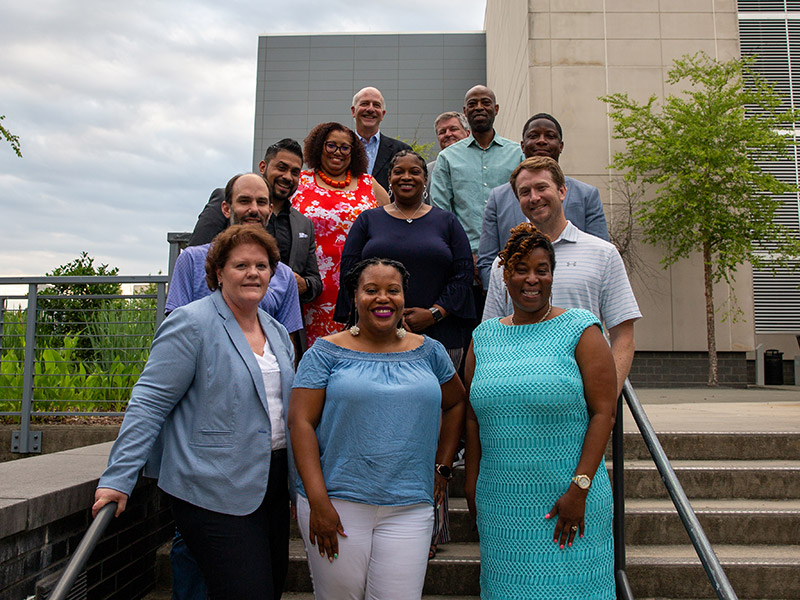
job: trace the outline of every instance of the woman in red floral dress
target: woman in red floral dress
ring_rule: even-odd
[[[316,255],[323,286],[322,293],[313,301],[303,305],[305,328],[309,347],[319,338],[339,331],[341,326],[332,320],[339,289],[341,252],[349,230],[356,217],[365,210],[387,204],[389,200],[386,192],[367,172],[367,159],[365,149],[352,130],[336,122],[318,124],[305,139],[304,156],[309,169],[301,174],[298,189],[293,204],[299,212],[311,219],[315,227]]]

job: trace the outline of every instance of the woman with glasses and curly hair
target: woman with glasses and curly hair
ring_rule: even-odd
[[[318,124],[309,134],[305,141],[304,156],[309,169],[301,174],[297,192],[293,203],[297,210],[314,222],[317,260],[323,287],[322,293],[313,301],[303,305],[305,326],[309,347],[320,337],[334,333],[341,328],[332,321],[340,283],[340,259],[345,240],[352,224],[362,211],[388,203],[388,194],[367,172],[366,150],[351,129],[335,122]]]

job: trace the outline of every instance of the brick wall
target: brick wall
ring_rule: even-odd
[[[0,465],[0,479],[3,483],[0,498],[0,600],[20,600],[38,593],[41,598],[55,586],[56,573],[65,567],[91,522],[90,507],[98,477],[103,470],[110,443],[89,448],[105,448],[88,457],[81,449],[15,461]],[[118,519],[114,519],[87,563],[86,580],[89,600],[141,598],[155,584],[155,552],[173,535],[174,527],[167,499],[152,480],[142,479],[132,494],[126,511]],[[54,467],[63,473],[62,480],[54,471]]]
[[[705,385],[708,379],[708,357],[706,352],[660,352],[636,351],[629,378],[634,387],[685,387]],[[745,352],[719,352],[718,357],[718,367],[719,383],[726,386],[741,387],[755,383],[752,367],[748,371],[748,363]]]

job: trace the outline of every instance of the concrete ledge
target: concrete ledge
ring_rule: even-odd
[[[0,479],[3,483],[0,493],[0,536],[5,537],[23,530],[37,528],[79,511],[90,508],[98,480],[106,465],[112,442],[45,455],[30,457],[0,464]]]
[[[0,598],[18,599],[31,596],[37,592],[37,583],[63,570],[91,522],[90,509],[98,480],[104,469],[112,443],[107,443],[0,463]],[[140,479],[123,514],[111,523],[86,565],[86,584],[90,598],[123,600],[142,597],[154,586],[156,549],[173,536],[174,528],[167,499],[151,479]]]
[[[42,455],[93,445],[115,440],[119,430],[120,424],[101,424],[89,423],[76,425],[70,424],[41,424],[33,423],[30,430],[42,432]],[[40,454],[23,454],[11,452],[12,432],[20,430],[20,424],[0,424],[0,463],[8,461],[38,456]],[[87,416],[91,416],[90,412]]]

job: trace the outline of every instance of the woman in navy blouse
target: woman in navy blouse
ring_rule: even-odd
[[[440,342],[446,349],[454,365],[458,370],[475,315],[475,311],[471,285],[474,277],[473,259],[467,236],[454,214],[425,203],[427,172],[426,161],[418,154],[408,149],[394,155],[390,163],[389,178],[391,204],[365,211],[357,217],[348,235],[342,254],[341,272],[346,273],[359,261],[374,257],[381,257],[397,260],[405,266],[410,275],[404,314],[405,327],[416,333],[424,334]],[[437,518],[428,558],[435,556],[438,544],[450,541],[446,497],[436,514]],[[353,299],[345,287],[341,286],[333,320],[344,322],[353,317]]]
[[[365,211],[358,216],[349,233],[343,250],[341,272],[346,273],[361,260],[374,257],[382,257],[400,261],[410,273],[404,318],[406,328],[416,333],[422,333],[444,344],[457,370],[475,312],[471,286],[474,274],[473,260],[467,236],[454,214],[424,203],[424,196],[428,173],[425,160],[414,151],[404,150],[395,155],[390,164],[389,184],[392,202],[386,206]],[[339,293],[334,320],[346,323],[352,315],[353,299],[343,285]]]

